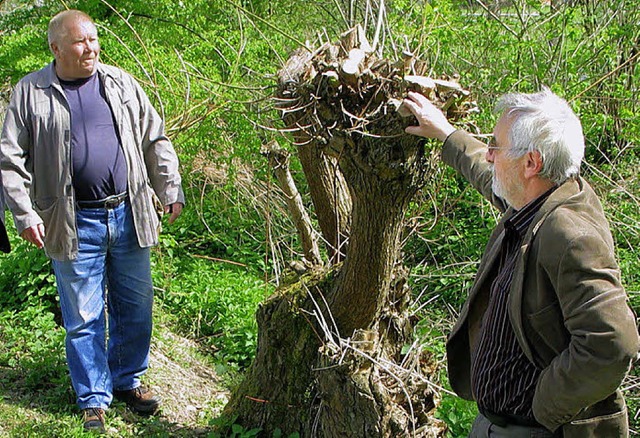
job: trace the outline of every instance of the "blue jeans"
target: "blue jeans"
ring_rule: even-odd
[[[139,246],[136,235],[130,205],[127,201],[112,209],[98,208],[78,209],[76,213],[79,250],[77,259],[69,261],[52,260],[66,333],[66,351],[68,365],[79,408],[84,409],[92,407],[106,409],[111,403],[114,390],[128,390],[140,386],[140,377],[147,371],[152,325],[152,313],[153,291],[150,267],[150,250]]]

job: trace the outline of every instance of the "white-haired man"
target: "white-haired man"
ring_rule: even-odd
[[[130,75],[119,69],[99,62],[100,48],[96,26],[86,13],[68,9],[56,15],[49,23],[48,40],[55,61],[22,79],[16,86],[8,108],[0,141],[0,166],[8,204],[21,237],[45,250],[52,260],[66,333],[67,361],[78,404],[84,415],[84,428],[104,432],[104,413],[115,395],[137,413],[150,414],[157,410],[162,400],[141,386],[141,378],[147,370],[152,326],[153,290],[150,267],[150,247],[158,242],[159,220],[156,203],[161,202],[166,213],[171,212],[170,223],[180,215],[184,201],[175,150],[164,132],[164,124],[140,86]]]
[[[480,412],[472,427],[470,437],[521,437],[608,438],[628,436],[628,421],[624,400],[618,388],[638,350],[638,334],[633,314],[629,307],[614,254],[614,243],[599,200],[587,182],[578,175],[584,152],[584,140],[580,122],[566,102],[545,88],[539,93],[505,95],[499,101],[496,108],[500,116],[488,146],[452,126],[441,112],[419,93],[410,93],[404,103],[416,117],[419,125],[406,128],[407,133],[443,141],[442,160],[457,170],[485,197],[504,214],[490,238],[467,300],[447,342],[448,371],[452,388],[463,398],[476,401]]]

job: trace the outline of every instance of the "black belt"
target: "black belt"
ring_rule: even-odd
[[[77,204],[80,209],[96,209],[101,208],[108,209],[112,209],[117,207],[121,204],[128,198],[128,194],[125,192],[120,194],[110,196],[100,200],[81,201],[77,201]]]
[[[494,424],[501,427],[505,427],[509,425],[514,425],[528,427],[533,427],[542,428],[543,426],[535,420],[525,417],[516,415],[502,414],[498,414],[482,409],[481,413]]]

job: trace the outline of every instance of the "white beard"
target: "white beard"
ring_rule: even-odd
[[[514,206],[514,196],[518,190],[518,184],[516,180],[511,172],[509,172],[506,183],[497,177],[495,171],[495,167],[492,166],[492,190],[494,194],[502,199],[510,206]]]

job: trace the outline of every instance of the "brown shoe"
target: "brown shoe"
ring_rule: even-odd
[[[105,432],[104,410],[99,408],[89,408],[83,410],[84,428],[86,430],[96,432],[101,434]]]
[[[150,389],[141,387],[141,386],[130,390],[122,391],[114,391],[114,397],[118,400],[126,403],[131,410],[139,414],[146,415],[154,414],[159,408],[162,401],[160,397],[153,395]]]

